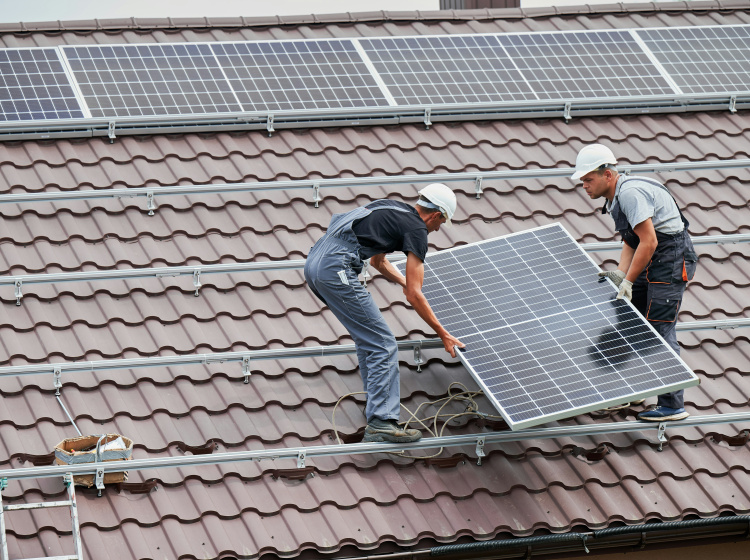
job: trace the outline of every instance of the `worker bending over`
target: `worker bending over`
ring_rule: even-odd
[[[614,153],[603,144],[592,144],[581,149],[576,160],[576,169],[571,178],[575,181],[581,181],[590,199],[607,198],[601,213],[610,213],[624,242],[617,270],[598,273],[610,279],[619,289],[617,298],[631,300],[636,309],[642,314],[678,355],[680,351],[676,336],[676,320],[687,282],[693,278],[697,264],[697,258],[687,229],[689,225],[666,187],[657,181],[646,177],[626,177],[618,173]],[[684,407],[683,389],[658,396],[657,407],[640,413],[638,419],[648,421],[681,420],[689,416]]]
[[[438,230],[443,223],[449,225],[456,209],[456,196],[446,185],[435,183],[422,188],[416,208],[399,201],[379,200],[345,213],[334,215],[326,233],[311,249],[304,267],[305,279],[315,295],[327,305],[353,338],[367,398],[365,413],[367,421],[364,438],[365,442],[412,442],[422,438],[418,429],[405,429],[398,424],[400,412],[400,384],[397,345],[396,340],[370,294],[358,279],[366,259],[386,278],[402,286],[407,300],[441,339],[447,351],[455,358],[454,346],[465,346],[441,325],[422,292],[424,276],[424,261],[428,247],[427,234]],[[402,251],[407,254],[405,278],[384,256],[395,251]]]

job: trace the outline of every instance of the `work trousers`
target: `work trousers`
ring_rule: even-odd
[[[368,422],[376,417],[383,420],[398,420],[400,411],[400,389],[397,342],[371,295],[359,281],[356,269],[361,269],[362,264],[354,246],[327,234],[317,242],[308,255],[304,270],[305,278],[313,293],[328,306],[331,311],[349,332],[355,343],[363,385],[367,395],[365,414]]]
[[[679,355],[680,349],[676,335],[677,315],[687,283],[674,281],[670,284],[654,283],[648,283],[647,274],[645,270],[633,284],[633,293],[632,302],[634,306],[649,322],[671,348]],[[684,408],[684,390],[679,390],[658,396],[657,405],[672,408]]]

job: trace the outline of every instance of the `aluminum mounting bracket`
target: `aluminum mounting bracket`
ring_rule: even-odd
[[[56,390],[55,395],[60,397],[60,393],[62,386],[61,375],[62,371],[60,367],[55,367],[53,370],[54,389]]]
[[[425,362],[422,356],[422,350],[421,340],[420,343],[414,346],[413,351],[413,355],[414,361],[417,366],[417,373],[422,371],[421,367]]]
[[[111,145],[113,143],[116,137],[115,130],[116,126],[116,122],[114,121],[110,121],[108,125],[108,137]]]
[[[323,200],[320,196],[320,185],[318,182],[314,182],[312,186],[313,192],[313,200],[315,208],[319,208],[319,203]]]
[[[201,273],[201,269],[196,269],[193,273],[193,284],[195,288],[195,291],[194,296],[197,297],[200,295],[199,291],[202,286],[200,278]]]
[[[17,279],[14,284],[15,288],[16,306],[20,306],[21,304],[21,300],[23,296],[22,288],[23,282],[23,280],[19,279]]]
[[[483,190],[482,185],[483,179],[480,175],[480,177],[476,177],[475,182],[475,191],[476,199],[480,199],[482,194],[483,194]]]
[[[297,469],[301,469],[305,468],[305,463],[306,455],[305,451],[299,451],[297,458]]]
[[[153,191],[148,191],[146,197],[147,195],[147,208],[149,216],[153,216],[156,209],[157,208],[155,202],[155,196]]]
[[[485,437],[481,436],[477,439],[476,445],[477,465],[481,466],[482,462],[482,458],[486,456],[484,449],[485,443]]]
[[[659,442],[658,451],[663,451],[663,444],[667,442],[666,431],[666,423],[660,422],[658,426],[657,437]]]
[[[242,358],[242,373],[244,377],[243,383],[248,384],[251,373],[250,368],[250,360],[251,360],[250,356],[246,356]]]

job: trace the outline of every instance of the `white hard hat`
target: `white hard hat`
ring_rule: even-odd
[[[575,172],[571,177],[572,180],[577,181],[590,172],[596,170],[601,166],[607,164],[617,165],[617,161],[612,151],[607,147],[601,144],[592,144],[584,147],[580,150],[576,159],[576,168]]]
[[[452,190],[444,184],[440,183],[432,183],[420,190],[419,194],[438,207],[446,218],[446,225],[450,225],[457,206],[457,201],[456,196]]]

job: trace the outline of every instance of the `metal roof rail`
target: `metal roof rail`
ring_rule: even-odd
[[[24,294],[23,287],[33,284],[39,284],[92,281],[120,280],[150,278],[163,278],[185,276],[192,276],[195,296],[199,296],[202,285],[201,275],[219,273],[223,274],[257,272],[284,270],[300,270],[304,268],[305,259],[207,265],[164,267],[155,267],[98,271],[28,274],[0,276],[0,285],[13,285],[15,290],[16,305],[20,305]],[[728,235],[692,237],[694,245],[706,245],[750,242],[750,234],[732,234]],[[590,252],[620,250],[623,242],[597,242],[580,244],[583,249]]]
[[[201,285],[200,277],[204,274],[261,272],[283,270],[300,270],[304,268],[305,259],[192,266],[153,267],[133,269],[58,273],[29,274],[6,276],[0,276],[0,285],[13,285],[15,290],[16,305],[21,305],[24,285],[54,283],[137,279],[148,278],[163,278],[185,276],[192,276],[195,296],[199,296]],[[702,236],[692,238],[694,245],[732,244],[750,242],[750,234],[728,234],[730,235]],[[582,248],[588,252],[619,250],[622,246],[622,242],[598,242],[581,244]]]
[[[0,140],[45,139],[64,137],[87,137],[110,136],[113,122],[118,136],[129,135],[256,130],[267,131],[272,117],[273,130],[337,126],[367,126],[389,124],[426,123],[425,117],[429,112],[429,123],[504,119],[559,118],[568,120],[576,117],[652,114],[699,111],[728,111],[735,113],[739,110],[750,108],[750,92],[738,93],[676,94],[585,99],[564,99],[549,101],[443,104],[357,108],[296,110],[228,113],[221,115],[179,115],[148,117],[121,117],[66,119],[29,122],[7,121],[0,124]]]
[[[245,383],[249,383],[250,371],[250,364],[255,361],[274,359],[315,358],[352,354],[356,352],[354,344],[315,346],[203,354],[191,354],[91,361],[47,363],[0,367],[0,377],[48,374],[52,373],[57,396],[60,394],[63,373],[89,372],[106,371],[120,369],[135,369],[192,365],[207,365],[221,363],[240,362]],[[739,318],[722,320],[708,320],[678,323],[677,331],[717,330],[750,327],[750,318]],[[419,366],[425,362],[421,352],[426,349],[443,349],[443,343],[439,338],[397,341],[399,351],[413,350],[415,363]]]
[[[320,191],[327,188],[370,186],[464,181],[473,182],[488,180],[539,179],[554,177],[569,177],[574,172],[574,168],[566,167],[497,171],[469,172],[350,178],[316,179],[239,183],[126,188],[120,189],[100,189],[6,194],[0,195],[0,204],[10,204],[105,199],[116,199],[146,197],[150,216],[156,208],[155,197],[182,195],[224,194],[269,191],[306,190],[311,193],[311,202],[321,202]],[[682,171],[698,171],[740,168],[750,168],[750,158],[737,159],[645,164],[621,165],[617,168],[624,173],[660,173]],[[481,197],[481,188],[476,190],[477,198]]]
[[[213,465],[237,462],[285,459],[296,460],[297,468],[304,468],[307,460],[316,457],[343,456],[379,453],[392,453],[444,447],[476,446],[478,465],[485,455],[486,445],[535,439],[570,438],[657,430],[657,443],[659,451],[667,440],[666,429],[741,423],[750,421],[750,412],[694,416],[679,421],[655,423],[635,422],[615,422],[574,426],[570,427],[533,428],[509,432],[489,432],[474,434],[425,438],[413,443],[360,443],[328,445],[235,452],[129,460],[126,464],[118,461],[55,466],[47,466],[0,470],[0,479],[24,479],[58,477],[69,473],[73,475],[89,474],[99,472],[121,472],[124,468],[129,471],[165,468]]]

